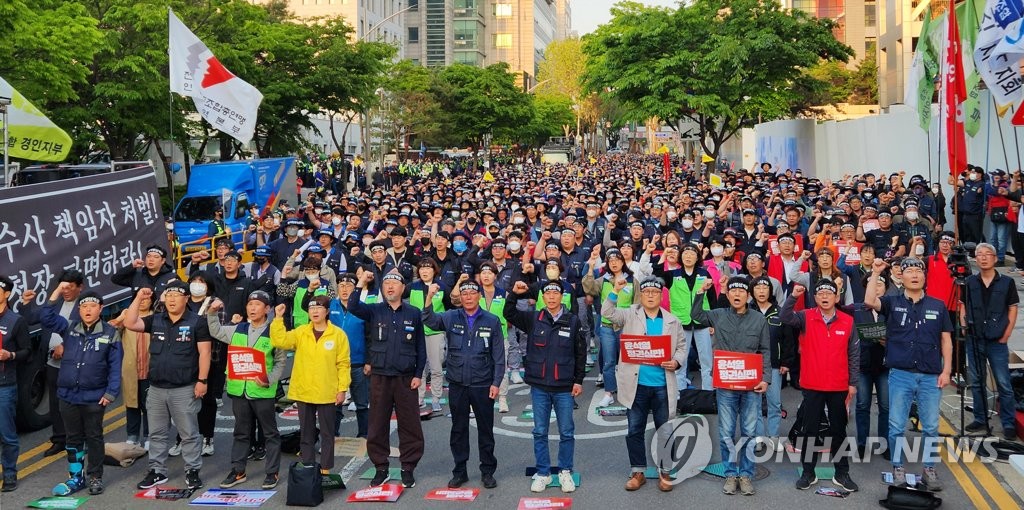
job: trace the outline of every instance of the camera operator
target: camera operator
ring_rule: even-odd
[[[1019,298],[1013,279],[996,271],[997,253],[996,248],[987,242],[976,246],[976,261],[980,272],[969,276],[966,281],[966,294],[961,301],[960,326],[969,326],[966,335],[966,348],[968,363],[968,373],[972,390],[974,421],[964,428],[968,433],[989,432],[985,393],[983,386],[986,382],[985,363],[990,366],[997,386],[1000,417],[1005,439],[1011,441],[1018,439],[1014,418],[1016,405],[1008,364],[1008,341],[1016,322]]]

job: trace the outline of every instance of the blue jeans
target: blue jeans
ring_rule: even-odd
[[[3,475],[6,480],[16,477],[17,471],[16,464],[20,452],[19,439],[16,427],[15,420],[18,395],[17,384],[0,387],[0,448],[0,464],[3,468]]]
[[[856,437],[858,446],[865,446],[870,430],[870,418],[873,390],[877,395],[878,407],[877,430],[877,437],[888,438],[889,434],[889,382],[888,373],[884,371],[877,374],[860,373],[856,398]]]
[[[537,473],[546,476],[551,470],[548,433],[552,408],[555,412],[559,433],[558,466],[561,470],[573,470],[574,444],[573,397],[570,392],[550,392],[531,387],[531,397],[534,420],[533,437]]]
[[[600,340],[601,366],[601,370],[604,381],[604,388],[607,393],[617,393],[617,384],[615,376],[615,367],[618,362],[619,352],[619,345],[621,332],[614,330],[611,326],[602,324],[598,330],[598,336]]]
[[[997,386],[1000,420],[1004,430],[1016,429],[1015,419],[1016,405],[1013,389],[1011,385],[1008,364],[1008,345],[993,341],[979,341],[972,338],[967,341],[966,346],[968,365],[968,375],[972,389],[974,421],[982,423],[988,423],[988,417],[985,413],[988,409],[988,401],[984,399],[982,390],[987,378],[987,368],[990,367]],[[975,349],[977,353],[980,359],[976,358]]]
[[[992,243],[996,249],[998,261],[1003,261],[1005,256],[1010,239],[1012,229],[1015,225],[1011,223],[992,223],[991,235]]]
[[[701,389],[705,390],[709,390],[713,389],[712,373],[713,353],[711,335],[708,328],[702,328],[704,329],[684,330],[685,341],[688,346],[692,340],[696,346],[700,368],[701,380]],[[676,373],[678,388],[683,389],[687,388],[690,382],[687,377],[687,370],[677,370]]]
[[[925,467],[933,467],[940,458],[937,451],[939,443],[938,432],[941,392],[937,385],[938,375],[916,373],[893,368],[889,372],[889,383],[890,405],[888,443],[891,452],[893,466],[899,467],[903,465],[902,456],[905,441],[904,434],[912,403],[916,402],[922,431],[923,449],[913,449],[922,452],[921,456]]]
[[[725,465],[725,476],[744,476],[753,478],[754,472],[755,444],[753,440],[756,434],[756,428],[761,406],[761,395],[752,391],[737,391],[717,389],[716,394],[719,416],[719,426],[720,448],[722,460]],[[738,443],[734,440],[737,424],[740,428],[740,439]],[[737,446],[743,450],[743,455],[738,455]]]
[[[655,427],[659,429],[669,418],[669,409],[667,387],[663,386],[658,387],[639,385],[638,383],[635,398],[631,407],[627,412],[628,429],[626,437],[626,443],[630,464],[634,471],[644,471],[647,465],[645,436],[648,414],[653,414]]]
[[[778,437],[781,420],[781,376],[778,369],[772,369],[770,384],[766,393],[767,401],[767,416],[765,417],[758,413],[757,436]]]

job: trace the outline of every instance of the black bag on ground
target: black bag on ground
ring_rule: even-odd
[[[291,506],[303,506],[312,507],[320,505],[324,499],[322,484],[322,477],[319,464],[307,465],[300,462],[293,462],[289,469],[286,505]]]
[[[932,510],[938,508],[942,505],[942,499],[937,497],[931,492],[893,486],[888,486],[887,498],[879,501],[880,505],[891,510]]]
[[[300,449],[300,431],[294,431],[280,436],[281,445],[280,448],[282,453],[293,454],[298,454]]]
[[[798,440],[803,437],[808,436],[808,433],[814,431],[814,424],[805,424],[805,414],[802,403],[798,408],[795,421],[789,432],[788,437],[791,444],[798,445]],[[815,436],[815,446],[820,447],[824,445],[824,439],[830,436],[830,424],[828,416],[827,409],[823,409],[820,422],[817,426],[817,432]]]
[[[677,410],[678,414],[718,414],[716,395],[715,390],[686,389],[680,390],[677,405]]]

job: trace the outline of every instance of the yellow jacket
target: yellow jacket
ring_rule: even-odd
[[[313,404],[335,404],[337,392],[348,391],[351,381],[349,344],[346,334],[339,328],[330,323],[318,342],[314,337],[312,324],[307,324],[287,332],[282,318],[276,318],[270,325],[270,336],[273,347],[288,350],[294,350],[295,354],[288,394],[288,398],[294,401]]]

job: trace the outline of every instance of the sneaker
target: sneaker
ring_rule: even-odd
[[[0,492],[11,492],[17,489],[18,482],[16,476],[14,477],[4,477],[2,487],[0,487]]]
[[[279,476],[276,472],[271,474],[267,474],[260,487],[265,490],[275,489],[279,481]]]
[[[532,480],[530,488],[531,492],[538,493],[543,492],[550,483],[551,483],[552,479],[550,475],[544,476],[536,474],[532,478]]]
[[[937,474],[934,467],[925,467],[922,477],[916,486],[921,489],[934,492],[938,492],[942,491],[942,486],[938,479]]]
[[[739,489],[742,494],[746,496],[751,496],[755,494],[755,490],[750,477],[741,476],[739,479]]]
[[[509,405],[508,407],[507,397],[501,396],[503,397],[499,397],[498,406],[498,413],[509,413]]]
[[[443,412],[442,411],[442,406],[440,403],[434,402],[436,403],[432,403],[431,408],[432,412],[437,413]]]
[[[524,381],[519,370],[515,370],[510,373],[510,382],[514,384],[523,384]]]
[[[181,443],[179,442],[169,448],[168,453],[169,456],[174,457],[179,456],[181,453]]]
[[[848,473],[837,473],[833,474],[832,483],[842,489],[849,492],[855,492],[859,490],[859,486],[854,482]]]
[[[625,490],[630,491],[635,491],[639,489],[646,484],[646,478],[644,472],[633,472],[630,476],[625,485]]]
[[[774,448],[775,452],[781,452],[785,451],[785,445],[782,437],[774,437],[773,440]]]
[[[386,468],[382,469],[378,468],[376,471],[374,476],[370,483],[370,487],[376,487],[382,485],[390,480],[390,476],[389,469]]]
[[[1013,442],[1018,441],[1018,435],[1016,429],[1004,429],[1003,434],[1004,432],[1004,440]]]
[[[892,485],[898,487],[906,487],[908,486],[906,478],[905,468],[901,466],[899,467],[893,466],[893,481]]]
[[[454,474],[452,478],[448,481],[447,486],[449,488],[459,488],[464,484],[468,482],[468,478],[467,474],[463,473],[457,473],[459,474]]]
[[[671,492],[674,486],[670,473],[660,472],[659,473],[658,489],[663,492]]]
[[[199,470],[187,470],[185,479],[186,481],[186,487],[190,490],[198,489],[203,487],[204,485],[199,475]]]
[[[734,476],[727,477],[722,489],[722,492],[727,495],[733,495],[736,493],[738,484],[738,477]]]
[[[796,482],[795,487],[799,490],[805,490],[809,489],[812,485],[816,484],[818,480],[814,474],[813,470],[804,470],[800,477]]]
[[[965,432],[973,434],[980,433],[989,433],[990,429],[987,423],[975,421],[965,427]]]
[[[48,449],[44,453],[44,457],[47,457],[65,452],[66,450],[65,444],[61,443],[52,443]]]
[[[168,482],[168,477],[164,474],[158,473],[151,469],[144,479],[137,484],[137,489],[149,489],[161,484]]]
[[[493,475],[494,474],[486,473],[481,475],[481,481],[484,487],[488,489],[492,489],[497,487],[497,482]]]
[[[604,384],[603,374],[598,374],[595,386],[599,388],[603,388]]]
[[[126,439],[125,443],[129,445],[139,445],[139,443],[137,439],[131,438],[127,438],[129,439]]]
[[[213,438],[204,438],[201,452],[202,456],[207,457],[214,455],[215,451],[214,449]]]
[[[559,482],[561,489],[562,493],[570,493],[576,491],[576,486],[572,476],[572,472],[569,470],[561,470],[559,473]]]
[[[607,392],[604,397],[601,399],[597,405],[598,408],[605,407],[609,406],[615,402],[615,399],[613,395]]]
[[[143,443],[143,448],[148,452],[150,449],[150,442],[151,441],[147,440]]]
[[[104,485],[101,478],[94,477],[89,480],[88,486],[88,490],[90,495],[98,495],[104,493]]]
[[[412,488],[416,486],[416,483],[413,472],[412,470],[407,470],[403,469],[401,472],[401,476],[402,484],[404,488]]]
[[[240,472],[235,469],[232,469],[224,480],[220,483],[220,487],[225,489],[233,487],[243,483],[248,480],[245,472]]]
[[[252,460],[257,461],[263,460],[266,458],[267,454],[265,447],[259,446],[253,449],[248,458]]]

